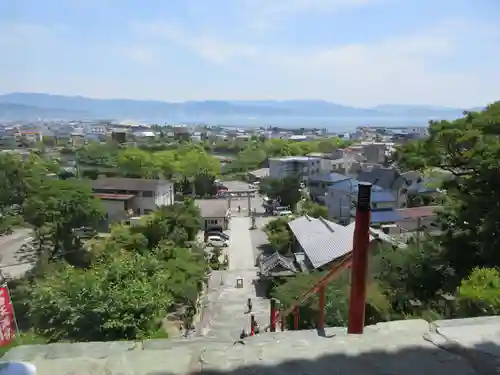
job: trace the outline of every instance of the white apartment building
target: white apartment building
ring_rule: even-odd
[[[108,132],[106,125],[100,124],[93,124],[87,126],[87,132],[88,134],[97,135],[106,135]]]
[[[291,157],[269,158],[269,176],[273,178],[282,178],[290,176],[298,176],[302,182],[308,181],[310,177],[321,173],[321,158],[306,156],[289,156]]]

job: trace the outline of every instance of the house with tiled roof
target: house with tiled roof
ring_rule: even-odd
[[[370,170],[361,172],[357,177],[357,181],[368,182],[390,192],[395,197],[396,201],[396,208],[402,208],[406,207],[407,199],[407,191],[408,187],[405,182],[405,178],[394,168],[388,168],[376,167]]]
[[[351,178],[349,178],[330,185],[324,199],[329,213],[329,217],[333,218],[346,225],[353,221],[355,216],[355,209],[357,201],[358,187],[361,181]],[[378,185],[372,185],[372,190],[371,201],[372,205],[371,220],[372,225],[379,226],[384,224],[393,223],[403,219],[395,210],[397,207],[397,200],[390,190],[385,189]]]
[[[400,209],[397,210],[397,213],[402,216],[402,220],[398,221],[398,227],[404,231],[409,232],[420,231],[431,232],[437,230],[436,221],[438,213],[442,210],[442,206],[423,206],[419,207],[416,207]]]
[[[347,226],[343,226],[332,222],[323,218],[312,218],[308,216],[304,216],[288,222],[288,226],[293,236],[292,250],[296,267],[299,271],[306,272],[324,269],[341,260],[347,255],[351,253],[353,248],[354,223]],[[381,241],[402,248],[406,247],[406,245],[397,241],[383,232],[370,227],[370,248],[373,250]]]
[[[335,172],[331,173],[327,173],[309,177],[309,194],[313,200],[321,203],[325,203],[325,197],[330,187],[345,180],[349,180],[351,177],[338,173]]]

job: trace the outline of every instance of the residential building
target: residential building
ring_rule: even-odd
[[[206,231],[211,230],[224,230],[228,229],[230,219],[230,215],[231,211],[228,207],[228,204],[226,200],[218,199],[208,199],[204,200],[197,200],[196,202],[200,209],[200,213],[202,218],[202,230]]]
[[[342,174],[336,173],[328,173],[324,174],[311,176],[309,182],[309,193],[312,199],[321,203],[325,203],[325,196],[327,195],[329,187],[330,187],[339,182],[350,179],[349,177]]]
[[[108,134],[108,129],[106,125],[104,124],[92,124],[87,126],[86,133],[89,135],[94,135],[98,136],[100,135],[104,136],[104,135]]]
[[[248,172],[248,177],[250,182],[259,182],[268,177],[269,175],[269,168],[262,168],[260,169]]]
[[[17,132],[15,136],[18,141],[22,138],[23,138],[31,142],[41,142],[43,138],[43,134],[42,131],[38,130],[21,130]]]
[[[353,175],[359,173],[361,170],[361,164],[364,160],[364,157],[360,154],[350,152],[343,149],[339,149],[331,153],[311,153],[306,156],[320,158],[320,169],[323,173],[334,172],[347,175]]]
[[[422,231],[428,232],[432,231],[436,229],[435,221],[436,221],[438,212],[443,209],[441,206],[424,206],[420,207],[414,207],[410,208],[398,209],[397,212],[402,218],[402,220],[398,221],[397,224],[401,231],[407,232]]]
[[[292,253],[298,269],[304,272],[327,269],[336,262],[340,261],[353,251],[354,222],[347,226],[342,226],[322,218],[313,218],[304,216],[291,221],[288,225],[293,235]],[[370,250],[376,248],[381,241],[385,242],[398,247],[405,248],[404,244],[400,243],[393,238],[378,230],[370,228]]]
[[[171,181],[151,179],[119,178],[111,178],[103,177],[93,181],[92,188],[95,196],[101,200],[107,213],[108,223],[124,220],[124,217],[135,216],[149,213],[161,206],[170,205],[174,203],[174,185]]]
[[[433,199],[441,194],[439,188],[443,180],[450,177],[443,175],[438,178],[426,177],[420,171],[410,171],[401,174],[405,180],[405,184],[407,188],[407,207],[424,206],[432,203]]]
[[[120,143],[125,143],[127,140],[127,135],[129,132],[129,130],[124,128],[114,128],[113,130],[112,128],[111,134],[112,140],[117,142]]]
[[[359,174],[357,178],[358,181],[368,182],[374,185],[376,185],[389,192],[396,198],[396,208],[403,208],[407,206],[407,188],[404,177],[394,168],[388,168],[376,167],[368,171],[364,171]]]
[[[325,205],[328,207],[329,217],[333,218],[346,225],[353,221],[356,213],[355,211],[357,202],[358,192],[360,181],[350,178],[333,184],[329,187],[325,199]],[[396,199],[392,193],[377,185],[373,185],[371,197],[371,221],[372,225],[377,226],[388,223],[393,223],[402,219],[394,210],[397,208]]]
[[[378,142],[369,143],[363,144],[363,155],[366,162],[371,163],[381,164],[385,162],[387,154],[387,150],[388,146],[384,143]]]
[[[320,173],[320,169],[321,159],[312,157],[302,156],[289,156],[291,157],[269,158],[269,175],[273,178],[283,178],[289,176],[298,176],[302,182],[307,182],[313,176]]]

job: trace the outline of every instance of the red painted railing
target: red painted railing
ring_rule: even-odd
[[[325,291],[326,285],[337,277],[346,269],[352,266],[351,273],[351,285],[349,305],[349,314],[348,333],[362,333],[364,326],[365,307],[366,299],[366,287],[368,260],[370,218],[371,184],[367,184],[359,183],[355,228],[353,242],[353,251],[348,254],[328,271],[328,273],[319,280],[309,289],[301,295],[286,309],[282,311],[273,311],[275,307],[274,303],[271,304],[271,324],[265,329],[275,330],[277,321],[281,321],[281,329],[283,329],[285,319],[291,314],[295,312],[294,323],[294,329],[298,329],[298,308],[313,295],[319,293],[319,317],[318,328],[323,329],[324,325]]]

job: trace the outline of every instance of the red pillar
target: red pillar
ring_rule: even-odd
[[[298,330],[299,328],[299,306],[296,306],[294,310],[294,330]]]
[[[250,336],[254,336],[255,334],[255,317],[252,313],[250,316]]]
[[[270,330],[271,332],[275,332],[276,330],[276,322],[277,314],[276,303],[276,299],[272,298],[270,301]]]
[[[369,236],[371,201],[371,191],[372,185],[368,183],[359,183],[358,196],[353,244],[354,244],[352,257],[351,278],[351,286],[349,304],[348,333],[353,334],[363,334],[365,315],[366,290],[368,259]]]
[[[323,330],[325,326],[324,322],[325,318],[325,286],[321,286],[318,291],[319,307],[318,328]]]

